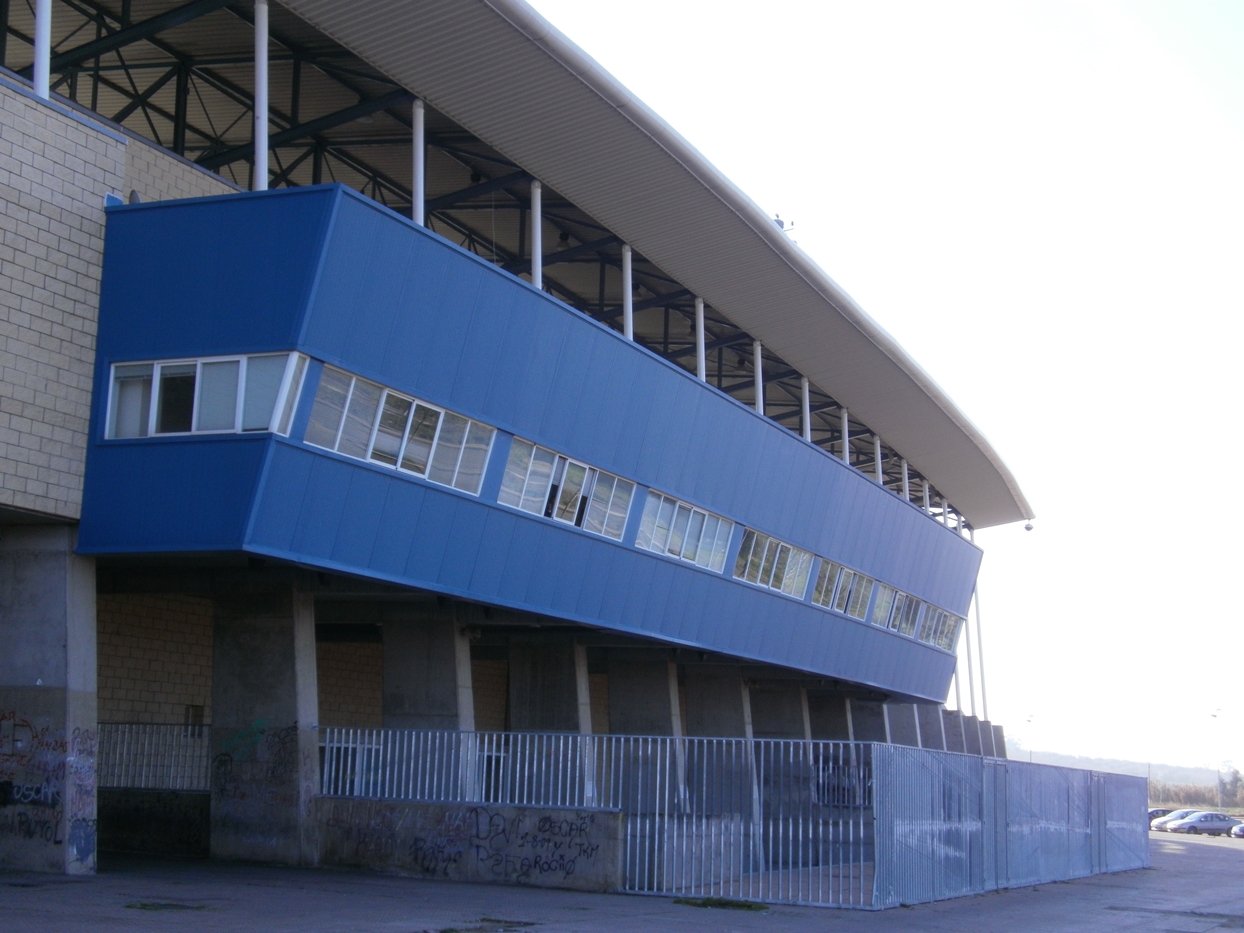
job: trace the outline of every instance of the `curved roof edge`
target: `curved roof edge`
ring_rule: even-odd
[[[923,473],[976,528],[1028,519],[1034,515],[1013,474],[980,431],[921,366],[745,194],[656,113],[523,0],[372,0],[368,14],[341,0],[281,0],[286,5],[586,210],[848,407]]]

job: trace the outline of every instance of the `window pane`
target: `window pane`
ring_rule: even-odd
[[[515,507],[520,505],[528,471],[530,467],[534,445],[528,442],[515,438],[512,443],[498,501],[503,504]]]
[[[719,527],[709,568],[720,573],[723,569],[730,538],[732,534],[733,523],[722,519]]]
[[[556,454],[548,449],[536,447],[532,459],[532,463],[520,508],[533,514],[542,515],[547,501],[553,471],[556,461]]]
[[[834,609],[839,612],[845,612],[850,600],[851,589],[858,576],[855,572],[847,570],[844,568],[841,573],[837,594],[834,604]]]
[[[666,552],[675,556],[680,555],[691,513],[691,509],[687,505],[678,504]]]
[[[604,531],[605,535],[616,540],[621,540],[623,535],[635,487],[634,483],[617,477],[609,507],[609,514],[606,520]]]
[[[750,529],[745,529],[739,552],[736,561],[736,565],[733,574],[735,578],[739,578],[746,579],[746,570],[750,561],[751,551],[753,550],[756,537],[755,532]]]
[[[863,620],[866,614],[869,600],[872,593],[873,581],[869,578],[857,574],[852,589],[851,600],[847,608],[847,614],[854,618]]]
[[[636,545],[642,548],[649,549],[652,544],[653,534],[655,530],[657,514],[661,505],[661,496],[654,492],[650,491],[647,497],[639,531],[637,536]]]
[[[659,552],[664,552],[668,543],[669,534],[676,508],[676,501],[667,497],[662,497],[661,507],[657,519],[652,541],[652,549]]]
[[[580,495],[582,491],[587,472],[587,468],[580,464],[568,462],[566,467],[562,484],[559,492],[557,505],[553,517],[561,521],[575,523],[577,515]]]
[[[111,426],[108,436],[116,438],[134,438],[147,436],[149,422],[153,365],[139,365],[117,366],[114,370],[114,386],[112,403]]]
[[[277,429],[279,434],[288,435],[293,417],[298,401],[307,363],[307,358],[299,355],[296,359]]]
[[[460,461],[457,475],[454,482],[455,488],[478,495],[495,429],[472,421],[468,430],[466,444]]]
[[[794,548],[788,563],[785,579],[781,590],[788,595],[794,596],[802,599],[806,591],[812,556],[809,552]]]
[[[432,462],[428,474],[429,479],[445,485],[452,485],[457,470],[460,454],[466,438],[468,419],[454,413],[444,412],[440,435],[437,439]]]
[[[423,405],[416,404],[414,413],[410,423],[405,449],[402,455],[401,468],[423,475],[426,471],[437,429],[440,422],[441,412]]]
[[[372,430],[375,424],[382,390],[381,386],[356,377],[337,448],[337,452],[361,459],[365,458],[371,440]]]
[[[921,601],[909,596],[905,599],[904,615],[899,628],[901,634],[911,637],[915,635],[922,605]]]
[[[918,637],[920,641],[928,643],[933,641],[937,628],[940,623],[940,618],[941,610],[930,606],[926,608],[921,624]]]
[[[199,431],[231,431],[235,429],[240,361],[229,361],[207,362],[201,364],[199,391],[198,422],[195,429]]]
[[[894,602],[896,591],[891,587],[883,585],[878,585],[870,620],[872,624],[884,627],[888,626],[891,612]]]
[[[942,630],[937,641],[937,646],[946,650],[952,650],[959,627],[963,621],[962,619],[948,615]]]
[[[773,566],[772,578],[765,576],[770,586],[776,589],[781,589],[784,581],[787,566],[792,548],[784,544],[779,544],[776,551],[776,557]]]
[[[609,474],[600,473],[594,485],[583,523],[584,528],[599,534],[603,533],[608,514],[609,505],[617,478]]]
[[[324,366],[305,437],[307,443],[330,449],[335,449],[346,402],[353,378],[348,374],[334,367]]]
[[[397,466],[402,441],[407,429],[407,422],[412,406],[412,401],[392,393],[386,393],[384,399],[371,453],[371,460],[391,466]]]
[[[757,539],[749,566],[748,578],[750,582],[767,585],[770,579],[778,545],[775,540],[767,536],[757,535]]]
[[[689,561],[695,561],[697,557],[701,535],[704,528],[706,514],[697,510],[691,513],[691,518],[687,528],[681,557]]]
[[[700,542],[695,561],[697,566],[707,568],[710,564],[713,557],[716,534],[720,525],[720,519],[712,515],[706,515],[700,538]]]
[[[819,568],[817,582],[814,590],[813,601],[818,604],[826,607],[830,607],[834,594],[834,590],[838,577],[840,566],[830,561],[824,560]]]
[[[269,429],[288,361],[288,354],[249,357],[247,361],[246,382],[243,404],[242,431],[256,430],[265,431]]]
[[[196,363],[161,366],[158,404],[156,424],[156,433],[191,432],[196,378]]]

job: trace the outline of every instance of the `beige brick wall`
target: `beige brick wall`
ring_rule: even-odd
[[[475,726],[477,731],[506,731],[506,721],[508,682],[508,661],[491,659],[473,659],[471,663],[474,704]]]
[[[237,190],[146,143],[100,129],[87,119],[32,98],[0,80],[0,504],[75,519],[80,512],[104,236],[104,196],[110,192],[124,194],[136,189],[145,200],[220,193]]]
[[[355,728],[381,728],[383,724],[383,645],[379,643],[353,643],[319,642],[317,646],[317,679],[320,725]]]
[[[97,601],[98,715],[100,722],[182,723],[188,705],[203,706],[205,723],[211,722],[213,608],[210,599],[173,595],[98,594]]]

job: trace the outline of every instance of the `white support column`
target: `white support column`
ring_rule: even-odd
[[[810,442],[812,439],[811,435],[810,408],[810,383],[807,377],[803,376],[801,379],[801,431],[803,439]]]
[[[941,517],[941,522],[949,528],[949,523],[947,507],[947,502],[944,496],[939,498]]]
[[[755,383],[755,410],[762,415],[765,413],[763,372],[762,351],[762,343],[758,340],[753,340],[753,359]]]
[[[589,735],[593,733],[593,727],[591,715],[590,680],[586,650],[586,645],[576,642],[574,646],[576,685],[579,730],[580,734]]]
[[[800,687],[800,694],[804,736],[805,741],[812,741],[812,735],[809,704],[808,699],[808,692],[806,687]]]
[[[695,300],[695,330],[697,377],[702,381],[706,381],[705,341],[704,318],[704,300],[698,296]]]
[[[924,479],[923,483],[922,502],[922,507],[926,514],[931,514],[930,489],[928,481]]]
[[[531,246],[531,283],[538,289],[542,289],[542,187],[539,181],[533,180],[530,187],[531,210],[531,230],[530,234]]]
[[[976,716],[976,709],[974,679],[973,658],[970,627],[965,619],[963,631],[967,665],[967,673],[970,710],[972,716]]]
[[[633,291],[632,248],[625,243],[622,247],[622,294],[623,328],[624,336],[629,340],[634,340],[633,315]]]
[[[902,491],[904,500],[910,503],[910,485],[907,460],[904,457],[901,462],[902,476]]]
[[[254,0],[254,120],[253,129],[254,151],[253,190],[263,191],[268,189],[269,85],[268,50],[269,42],[269,12],[267,0]]]
[[[418,225],[426,225],[425,211],[426,193],[426,150],[425,127],[425,106],[422,99],[416,98],[413,103],[412,118],[413,151],[412,170],[412,220]]]
[[[883,720],[885,731],[885,740],[886,744],[892,744],[891,730],[889,710],[889,703],[882,703]]]
[[[973,597],[976,619],[978,654],[977,658],[979,667],[980,685],[983,719],[989,720],[986,689],[984,656],[981,629],[981,614],[978,589],[974,587]],[[974,529],[969,526],[969,539],[974,545]]]
[[[844,405],[841,409],[841,422],[842,444],[841,459],[846,463],[850,463],[849,422],[849,411]]]
[[[879,435],[873,434],[874,468],[875,478],[878,483],[883,483],[882,454],[882,444]]]
[[[52,20],[52,0],[37,0],[35,14],[34,54],[32,79],[34,93],[40,98],[49,99],[50,95],[51,24]]]

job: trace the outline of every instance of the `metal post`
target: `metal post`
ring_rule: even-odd
[[[977,633],[978,660],[983,719],[989,720],[987,701],[984,656],[981,629],[981,614],[978,589],[974,586],[973,599],[975,609]],[[969,541],[974,544],[974,529],[969,525]]]
[[[541,202],[542,188],[540,181],[533,180],[530,188],[531,204],[531,283],[538,289],[542,289],[542,206]]]
[[[971,715],[976,716],[973,661],[971,641],[971,634],[969,626],[965,622],[964,629],[964,643],[966,652],[968,687]]]
[[[878,483],[883,483],[882,456],[882,444],[879,435],[873,434],[874,466],[875,478]]]
[[[812,439],[811,433],[810,408],[810,383],[808,377],[804,376],[801,379],[801,426],[803,439],[810,442]]]
[[[44,99],[49,99],[50,95],[51,26],[52,14],[51,0],[37,0],[35,14],[35,30],[34,57],[32,78],[34,94]]]
[[[904,500],[910,502],[910,486],[907,460],[904,457],[901,461],[902,481],[902,490]]]
[[[624,336],[629,340],[634,340],[633,325],[633,284],[632,261],[632,248],[624,243],[622,247],[622,299]]]
[[[267,0],[254,0],[254,81],[255,85],[254,102],[254,156],[253,189],[257,191],[268,190],[268,152],[269,76],[268,59],[269,31],[268,27],[269,13]]]
[[[843,462],[849,464],[850,460],[849,423],[849,414],[847,409],[844,405],[841,409],[841,423],[842,445],[841,455]]]
[[[922,507],[926,514],[931,514],[930,489],[928,480],[923,480],[923,492]]]
[[[412,219],[416,224],[425,225],[426,177],[425,110],[423,99],[416,98],[413,103],[412,118],[413,142],[412,187]]]
[[[765,411],[762,354],[762,343],[758,340],[753,340],[753,359],[755,383],[755,408],[757,412],[763,415]]]
[[[696,297],[695,302],[695,330],[697,377],[702,381],[706,381],[705,341],[704,320],[704,299]]]

